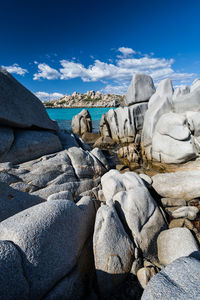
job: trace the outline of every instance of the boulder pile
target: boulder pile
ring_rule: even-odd
[[[200,88],[199,81],[195,81],[191,88],[180,88],[174,92],[170,81],[166,80],[160,83],[156,92],[151,77],[144,75],[135,75],[126,96],[127,107],[109,111],[102,119],[106,123],[100,129],[108,136],[100,136],[121,144],[122,148],[128,147],[129,151],[135,151],[134,145],[143,149],[142,155],[149,160],[164,164],[175,164],[177,172],[165,173],[158,173],[149,178],[145,170],[121,172],[115,169],[99,148],[89,146],[78,135],[59,130],[56,123],[50,120],[38,99],[34,107],[37,117],[27,120],[22,108],[17,110],[15,116],[9,115],[6,110],[6,89],[12,89],[8,94],[7,111],[14,110],[14,105],[12,101],[21,99],[29,105],[29,100],[33,95],[19,84],[12,76],[1,69],[0,76],[0,100],[5,103],[1,112],[0,125],[1,152],[0,175],[0,300],[21,300],[124,299],[181,299],[199,299],[200,261],[200,177],[197,142],[200,130],[198,126],[198,95]],[[73,120],[80,135],[85,129],[90,132],[90,119],[85,111]],[[45,124],[40,123],[40,111]],[[190,106],[186,100],[191,96]]]

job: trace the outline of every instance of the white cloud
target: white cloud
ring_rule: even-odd
[[[16,64],[14,64],[10,66],[0,66],[5,69],[10,73],[15,74],[16,74],[24,76],[26,72],[27,74],[28,72],[29,71],[25,69],[20,67],[19,65],[15,63]]]
[[[172,59],[159,58],[143,57],[138,58],[121,58],[116,60],[115,63],[109,63],[103,62],[99,60],[95,60],[93,65],[89,65],[87,68],[80,63],[72,62],[65,60],[60,61],[63,68],[60,69],[61,79],[66,79],[66,80],[79,77],[85,82],[96,81],[109,80],[113,80],[116,82],[130,82],[133,74],[140,73],[144,73],[150,75],[155,81],[155,83],[163,79],[168,77],[174,80],[178,80],[183,79],[187,80],[193,78],[195,74],[191,73],[185,73],[175,72],[172,67],[174,60]]]
[[[128,84],[124,83],[124,84],[119,85],[121,84],[115,85],[107,84],[106,87],[101,90],[102,93],[106,93],[115,94],[117,95],[124,94],[126,93],[128,88]]]
[[[37,92],[35,94],[40,100],[44,101],[48,101],[52,99],[57,100],[63,97],[65,95],[57,92],[51,93],[39,91]]]
[[[59,72],[55,69],[50,67],[50,66],[45,63],[40,63],[42,64],[38,64],[38,73],[35,73],[33,79],[33,80],[37,80],[41,79],[41,78],[50,80],[57,79],[61,76],[60,75]]]
[[[117,48],[119,49],[117,50],[123,54],[123,56],[127,56],[132,54],[136,54],[136,51],[131,48],[123,47],[119,47],[121,48]]]
[[[59,78],[63,80],[67,80],[77,78],[81,78],[85,82],[95,82],[100,81],[105,84],[105,80],[107,82],[105,87],[103,90],[106,92],[116,91],[116,93],[124,93],[130,83],[133,75],[137,73],[144,73],[150,75],[153,79],[156,86],[161,79],[169,78],[173,80],[175,84],[184,84],[192,80],[196,74],[176,71],[173,69],[174,59],[158,58],[146,55],[139,55],[137,51],[137,57],[133,57],[136,51],[130,48],[120,47],[122,55],[117,57],[112,61],[104,62],[96,59],[90,66],[85,66],[79,62],[67,60],[61,60],[60,63],[62,67],[58,70],[52,68],[46,64],[39,64],[38,66],[39,72],[33,76],[35,80],[42,78],[51,79],[55,79]]]
[[[83,78],[85,71],[85,69],[83,65],[79,63],[66,60],[61,60],[60,62],[63,68],[60,69],[61,77],[59,78],[64,79],[71,79],[79,77]]]

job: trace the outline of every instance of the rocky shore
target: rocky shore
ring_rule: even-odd
[[[89,91],[84,94],[79,93],[75,92],[71,95],[66,95],[60,99],[58,100],[43,101],[43,105],[47,108],[66,108],[93,107],[118,107],[119,105],[123,105],[124,101],[124,96],[111,94],[103,94],[99,91],[95,92],[96,91]]]
[[[156,90],[151,77],[143,74],[134,75],[124,100],[125,107],[120,107],[115,110],[111,109],[102,117],[98,136],[92,133],[92,120],[86,109],[72,119],[73,134],[59,129],[55,121],[50,120],[42,103],[7,72],[0,68],[0,97],[1,101],[0,122],[0,265],[0,299],[5,300],[110,299],[140,299],[144,300],[165,299],[199,299],[200,291],[200,221],[199,217],[200,201],[200,80],[196,80],[190,87],[182,87],[174,90],[170,79],[162,80]],[[117,166],[109,150],[117,149],[118,158],[122,160],[121,167]],[[92,146],[85,142],[93,139]]]

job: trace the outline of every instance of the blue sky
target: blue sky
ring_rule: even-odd
[[[156,83],[167,76],[173,80],[174,85],[190,84],[195,78],[200,77],[200,1],[188,0],[177,1],[145,0],[136,1],[132,0],[62,0],[28,0],[8,0],[1,2],[0,33],[0,64],[9,71],[23,84],[42,99],[56,98],[64,94],[70,94],[75,90],[82,93],[88,90],[101,90],[102,92],[125,93],[134,73],[143,73],[150,74]]]

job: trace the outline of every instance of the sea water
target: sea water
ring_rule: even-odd
[[[60,128],[63,129],[71,130],[71,123],[73,116],[74,116],[82,111],[85,108],[46,108],[47,112],[50,118],[57,121]],[[104,114],[110,109],[112,109],[109,107],[105,107],[107,108],[86,108],[89,112],[91,116],[92,119],[93,131],[96,132],[99,130],[99,123],[102,116]]]

